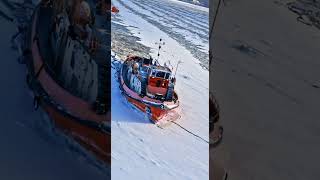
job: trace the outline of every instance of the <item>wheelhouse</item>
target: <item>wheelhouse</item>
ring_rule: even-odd
[[[162,68],[157,67],[149,69],[150,73],[148,79],[148,84],[147,89],[148,93],[154,95],[161,96],[165,97],[167,93],[169,85],[172,83],[174,83],[172,80],[172,74],[170,70],[171,69],[160,67]]]

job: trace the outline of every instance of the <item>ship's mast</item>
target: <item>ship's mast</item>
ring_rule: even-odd
[[[161,37],[160,40],[159,44],[157,57],[156,61],[160,66],[159,60],[158,62],[160,55],[160,51],[162,47],[161,45],[164,45],[164,41],[163,43],[161,42],[163,41]]]

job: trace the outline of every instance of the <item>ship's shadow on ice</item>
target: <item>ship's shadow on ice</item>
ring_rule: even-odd
[[[113,120],[117,123],[135,123],[139,124],[137,123],[142,124],[152,124],[152,122],[151,121],[147,119],[142,116],[141,117],[137,116],[131,118],[130,116],[128,117],[122,118],[118,118],[115,120]],[[137,118],[138,117],[140,118]]]
[[[119,102],[113,104],[114,107],[120,107],[119,109],[115,108],[113,108],[112,113],[112,117],[116,117],[111,120],[118,123],[133,123],[148,124],[152,124],[152,122],[148,119],[144,113],[139,110],[133,105],[129,103],[123,95],[118,91],[116,94],[114,94],[112,98]],[[119,106],[115,105],[117,104],[121,106]]]
[[[117,123],[131,123],[148,124],[152,124],[152,122],[140,111],[135,107],[127,102],[126,101],[124,98],[121,98],[121,100],[124,105],[127,109],[125,109],[122,111],[117,111],[111,116],[118,117],[116,118],[111,118]]]

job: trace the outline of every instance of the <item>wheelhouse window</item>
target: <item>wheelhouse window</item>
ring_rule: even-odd
[[[156,75],[156,71],[154,70],[153,69],[151,76],[155,77]]]
[[[165,78],[165,79],[169,79],[171,75],[171,73],[166,73]]]
[[[171,73],[169,72],[158,70],[153,69],[151,72],[150,76],[164,79],[169,79],[171,77]]]
[[[158,71],[156,75],[156,77],[163,78],[165,78],[166,72],[160,71]]]

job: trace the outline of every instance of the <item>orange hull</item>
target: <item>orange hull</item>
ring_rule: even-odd
[[[152,113],[151,120],[155,122],[156,122],[163,118],[168,112],[168,110],[164,110],[160,108],[147,105],[141,102],[127,96],[126,95],[127,100],[134,105],[140,110],[145,113],[146,113],[147,106],[148,107],[149,107]]]
[[[64,132],[72,137],[79,143],[86,148],[92,152],[100,159],[104,162],[108,164],[111,164],[111,158],[110,151],[108,154],[107,150],[112,148],[111,147],[111,134],[107,134],[94,128],[90,127],[88,127],[77,122],[77,120],[67,116],[63,114],[53,107],[48,104],[44,103],[43,102],[42,106],[54,122],[56,126],[64,131]]]

